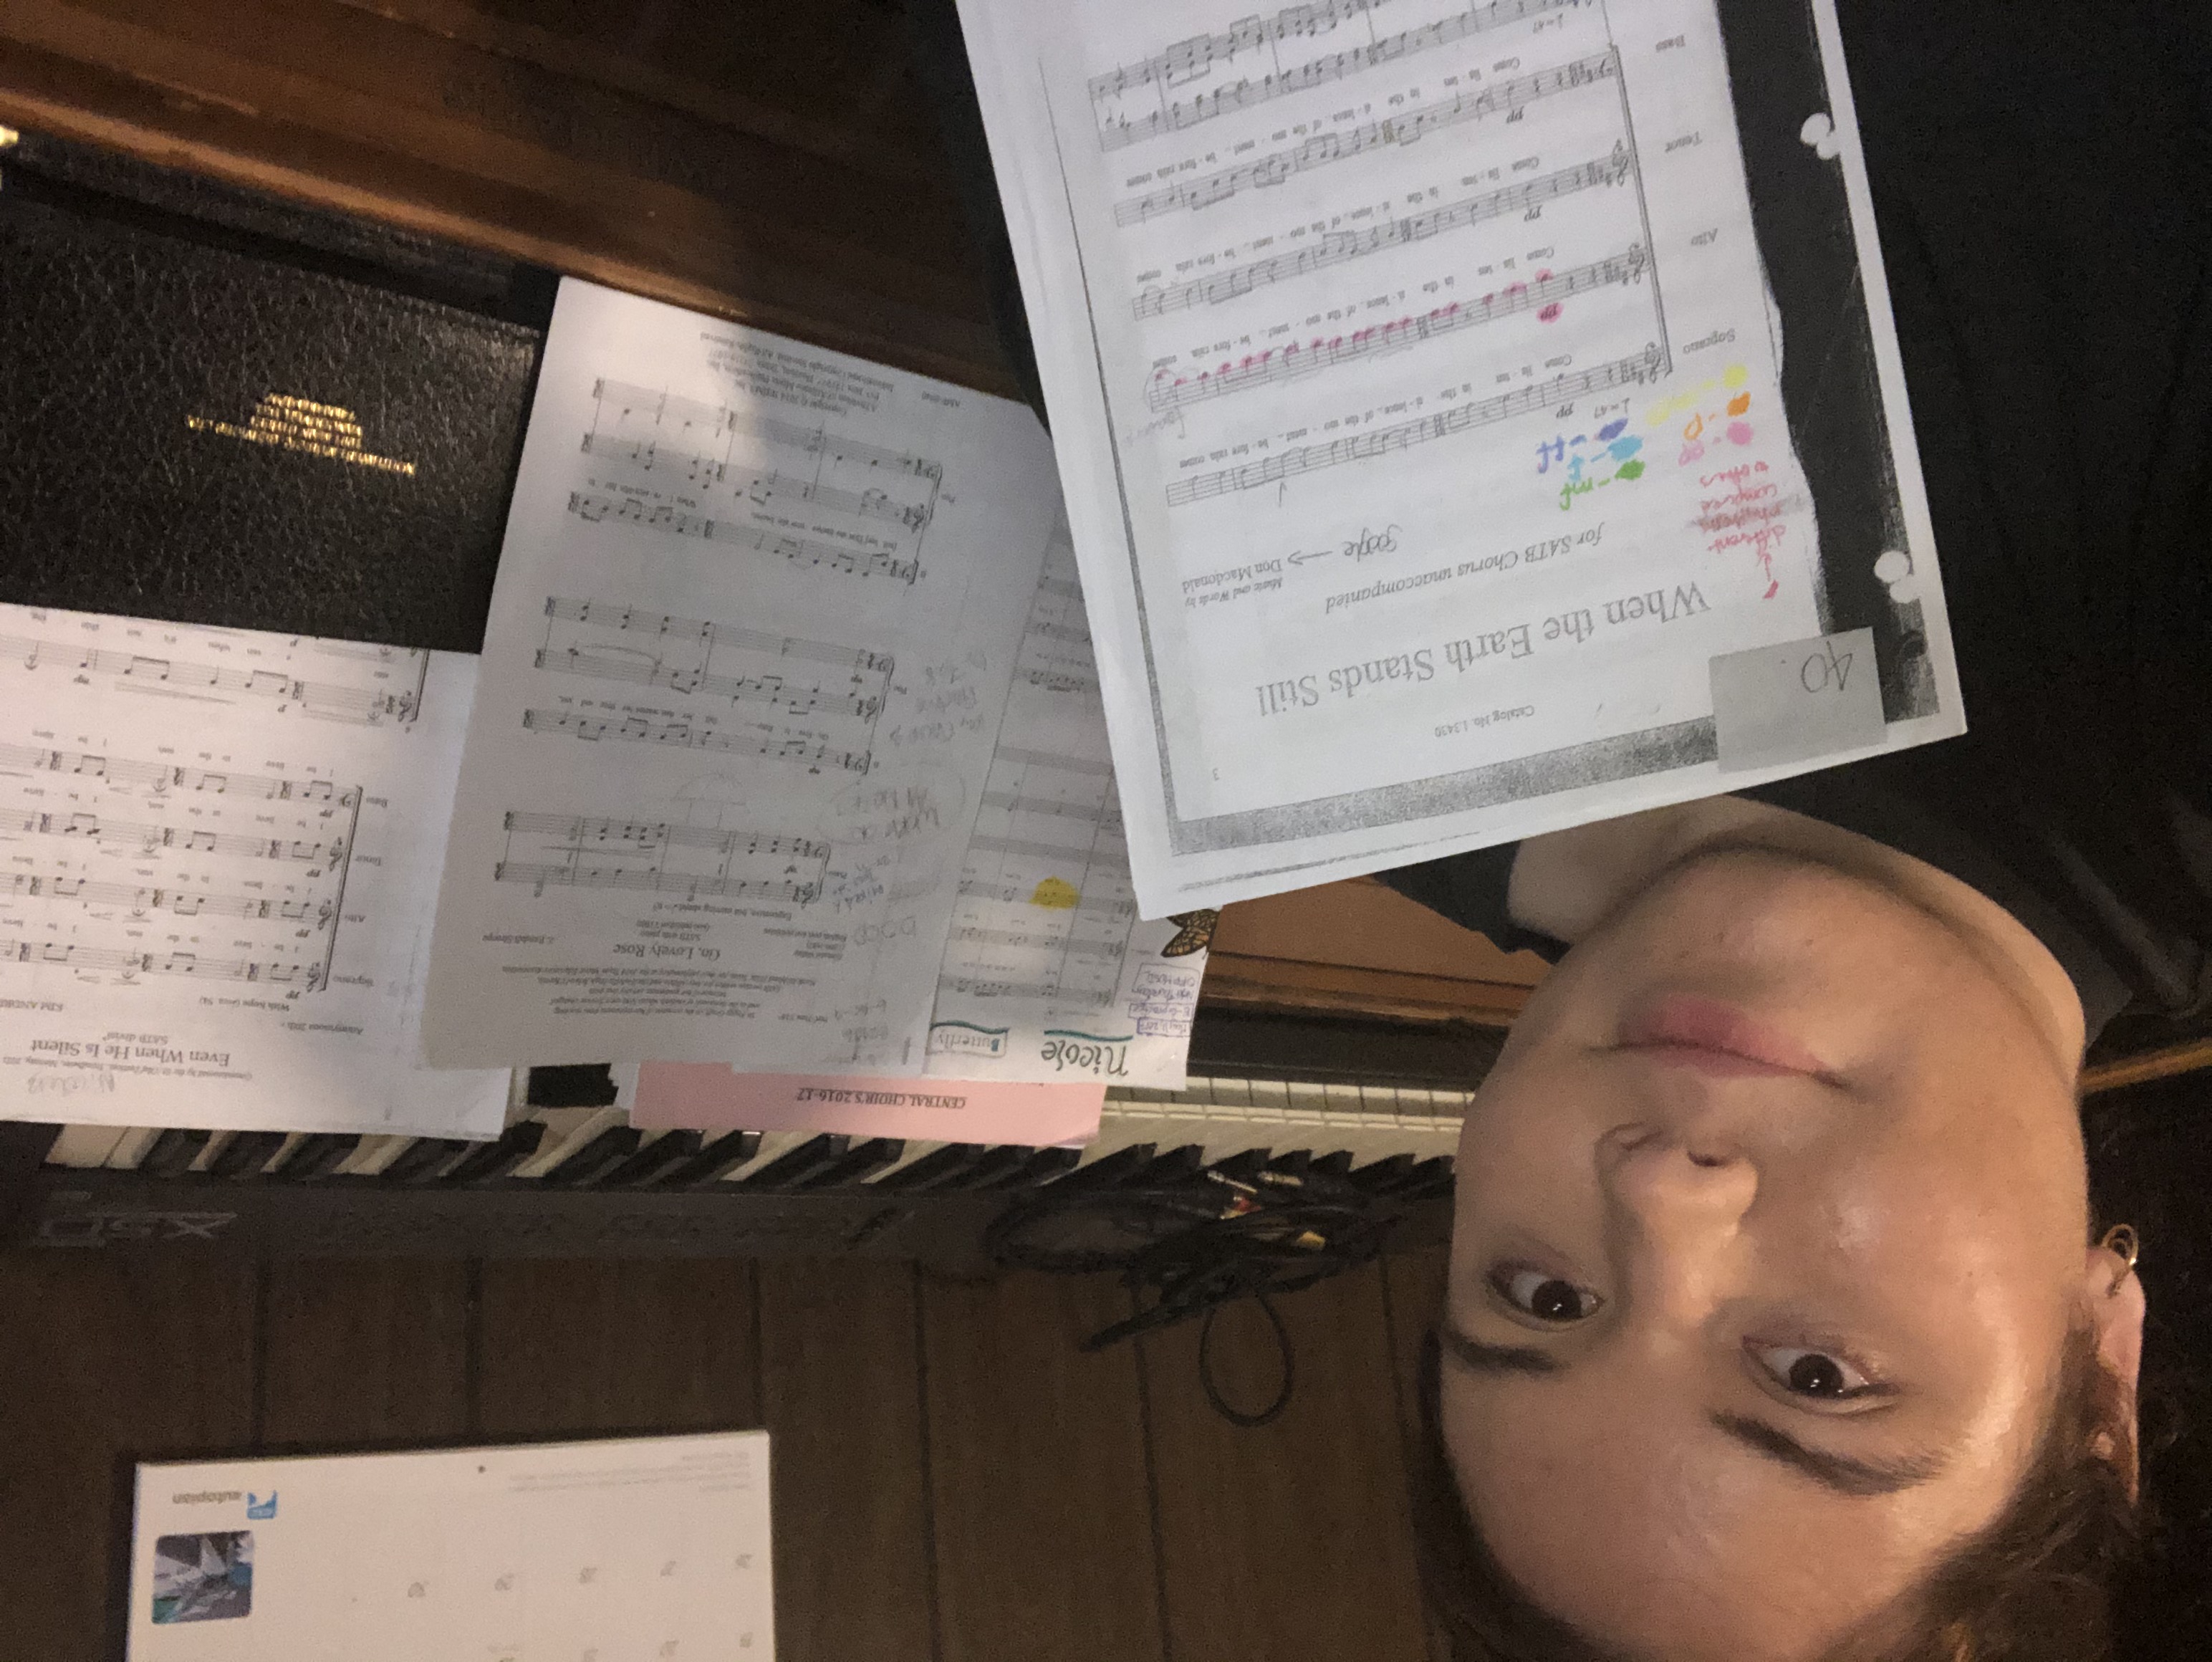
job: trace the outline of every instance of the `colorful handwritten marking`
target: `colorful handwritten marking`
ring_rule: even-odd
[[[1556,466],[1564,472],[1560,497],[1561,511],[1570,511],[1576,498],[1616,482],[1631,483],[1644,476],[1646,463],[1639,458],[1645,441],[1626,433],[1629,421],[1625,416],[1601,427],[1595,435],[1577,435],[1571,439],[1560,433],[1538,445],[1538,475],[1549,475]]]

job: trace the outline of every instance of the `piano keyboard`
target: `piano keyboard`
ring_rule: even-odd
[[[614,1107],[516,1107],[501,1139],[484,1143],[413,1136],[62,1127],[46,1155],[46,1167],[258,1185],[321,1181],[349,1190],[498,1188],[557,1190],[800,1192],[872,1189],[890,1196],[1021,1190],[1069,1180],[1081,1186],[1153,1184],[1187,1178],[1211,1168],[1331,1171],[1373,1192],[1414,1200],[1445,1191],[1468,1092],[1395,1086],[1194,1077],[1184,1092],[1110,1089],[1097,1140],[1079,1149],[874,1139],[801,1132],[641,1132]]]

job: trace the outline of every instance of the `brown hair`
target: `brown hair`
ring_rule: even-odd
[[[2001,1517],[1942,1562],[1911,1594],[1838,1653],[1838,1662],[2100,1662],[2111,1657],[2109,1586],[2138,1541],[2137,1510],[2127,1474],[2133,1459],[2122,1385],[2100,1360],[2094,1333],[2081,1328],[2069,1342],[2053,1404],[2028,1472]],[[1423,1586],[1457,1662],[1619,1662],[1617,1658],[1531,1600],[1505,1574],[1469,1519],[1445,1452],[1438,1409],[1441,1345],[1432,1331],[1422,1353],[1412,1499]]]

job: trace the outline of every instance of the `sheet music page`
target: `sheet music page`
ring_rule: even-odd
[[[408,1656],[520,1662],[540,1657],[772,1662],[774,1652],[769,1434],[750,1432],[338,1456],[141,1464],[137,1469],[126,1653],[131,1662],[381,1662]]]
[[[1779,395],[1783,346],[1763,279],[1723,43],[1713,0],[1329,0],[1259,11],[1172,0],[961,1],[1039,355],[1100,661],[1141,909],[1148,917],[1297,887],[1729,788],[1964,728],[1832,4],[1818,0],[1832,110],[1806,164],[1844,167],[1901,494],[1899,559],[1920,575],[1941,703],[1927,721],[1799,722],[1749,750],[1765,768],[1724,777],[1715,761],[1713,660],[1788,642],[1848,680],[1850,650],[1823,637],[1828,612],[1812,498]]]
[[[1018,644],[1058,504],[1047,438],[1031,411],[1008,402],[570,279],[556,301],[497,581],[439,913],[427,1034],[437,1062],[722,1061],[766,1071],[921,1073],[938,969]]]
[[[0,605],[0,1117],[106,1124],[495,1136],[506,1114],[507,1072],[439,1073],[415,1065],[434,893],[477,666],[467,656]]]
[[[943,1079],[1040,1082],[1087,1081],[1181,1090],[1212,918],[1139,922],[1099,689],[1073,552],[1064,519],[1056,526],[1032,604],[975,832],[969,844],[930,1030],[927,1074]]]

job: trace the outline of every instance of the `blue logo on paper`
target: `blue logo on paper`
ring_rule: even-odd
[[[264,1501],[249,1492],[247,1495],[246,1515],[249,1520],[273,1519],[276,1515],[278,1498],[276,1492],[272,1492]]]

